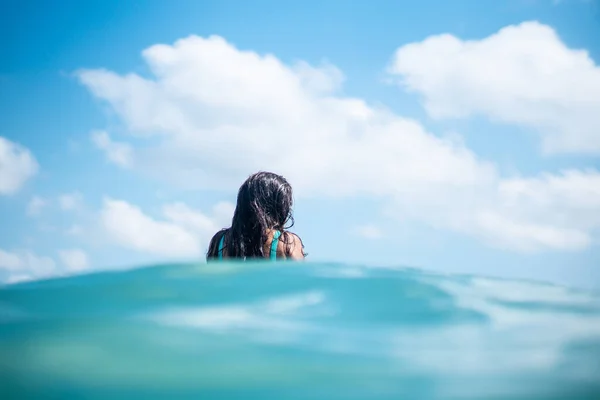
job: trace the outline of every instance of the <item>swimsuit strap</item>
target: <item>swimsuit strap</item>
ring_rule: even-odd
[[[270,255],[270,259],[272,260],[276,260],[277,258],[277,249],[281,232],[279,231],[275,231],[273,237],[271,245]],[[223,251],[225,234],[224,233],[221,237],[219,244],[218,251],[218,259],[221,260],[223,259]]]
[[[223,234],[220,240],[218,250],[218,258],[220,261],[223,257],[223,253],[224,241],[225,234]]]
[[[276,260],[277,258],[277,249],[279,240],[281,233],[280,231],[275,231],[273,237],[271,245],[270,255],[270,259],[272,260]]]

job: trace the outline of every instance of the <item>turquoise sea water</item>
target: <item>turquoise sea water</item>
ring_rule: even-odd
[[[600,399],[600,295],[537,283],[435,274],[411,269],[387,269],[345,265],[250,263],[246,264],[168,265],[11,285],[0,289],[0,399],[25,398],[56,399],[160,398],[239,399]]]

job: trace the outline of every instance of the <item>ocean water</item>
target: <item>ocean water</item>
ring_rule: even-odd
[[[539,283],[437,274],[413,269],[374,268],[346,265],[298,263],[165,265],[11,285],[0,288],[0,399],[134,399],[213,399],[600,399],[600,295]]]

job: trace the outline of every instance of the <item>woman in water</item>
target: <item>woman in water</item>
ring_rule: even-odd
[[[247,179],[239,189],[236,208],[233,217],[231,227],[217,232],[213,237],[210,242],[207,254],[207,260],[227,258],[235,259],[259,258],[304,260],[303,243],[298,236],[286,230],[292,226],[294,221],[292,214],[292,189],[289,183],[281,176],[267,172],[258,172]]]

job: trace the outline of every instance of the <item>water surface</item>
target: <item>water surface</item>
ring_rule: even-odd
[[[413,269],[384,269],[344,264],[230,264],[166,265],[12,285],[0,289],[0,398],[101,398],[338,399],[600,399],[600,295],[539,283],[435,274]]]

